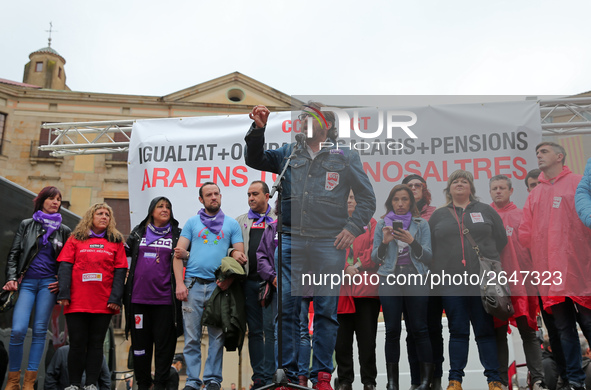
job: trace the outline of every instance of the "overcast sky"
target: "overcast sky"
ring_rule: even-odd
[[[345,95],[360,94],[468,94],[571,95],[591,90],[591,2],[587,0],[559,1],[536,0],[482,1],[478,0],[334,1],[297,1],[101,0],[5,1],[1,3],[0,77],[22,82],[23,68],[31,52],[47,46],[49,22],[53,21],[52,47],[66,59],[67,84],[72,90],[162,96],[237,71],[290,95],[315,94]]]

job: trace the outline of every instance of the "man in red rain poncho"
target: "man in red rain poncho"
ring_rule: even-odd
[[[539,177],[539,185],[530,192],[523,210],[523,219],[519,229],[519,241],[531,252],[533,268],[529,276],[531,282],[537,285],[543,302],[543,309],[553,313],[566,363],[566,375],[571,389],[585,389],[585,374],[582,368],[582,359],[578,334],[576,328],[577,320],[589,341],[591,334],[591,283],[588,283],[588,277],[591,273],[591,230],[583,225],[575,212],[574,195],[581,176],[574,174],[564,165],[566,153],[562,146],[551,142],[543,142],[536,146],[538,165],[542,172]]]
[[[500,215],[506,230],[508,243],[500,254],[503,268],[510,280],[515,280],[515,283],[510,282],[510,286],[512,295],[511,299],[516,313],[510,320],[512,324],[517,326],[522,339],[527,366],[531,376],[532,390],[548,389],[543,381],[544,377],[540,344],[536,333],[537,327],[536,317],[539,309],[537,293],[537,289],[529,283],[524,283],[522,270],[532,270],[530,252],[518,242],[518,230],[521,223],[523,212],[509,199],[513,193],[511,179],[504,175],[498,175],[490,178],[490,194],[493,201],[490,206]],[[508,322],[495,319],[495,327],[499,357],[500,373],[502,382],[506,387],[508,384],[508,355],[507,334]]]

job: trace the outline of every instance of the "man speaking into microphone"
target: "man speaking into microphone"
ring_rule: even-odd
[[[346,260],[346,249],[350,247],[356,237],[364,231],[375,211],[376,203],[375,195],[369,179],[363,170],[359,154],[347,148],[336,148],[337,129],[334,112],[321,111],[322,103],[311,102],[305,106],[299,118],[302,122],[302,134],[309,135],[297,138],[297,143],[288,144],[274,150],[264,150],[264,134],[270,111],[264,106],[255,106],[249,116],[254,121],[246,136],[245,160],[247,165],[259,170],[280,174],[289,156],[293,156],[285,175],[282,194],[283,226],[281,279],[282,285],[283,326],[282,359],[278,367],[286,369],[290,381],[297,383],[297,369],[299,338],[299,312],[301,307],[302,273],[309,273],[321,277],[332,274],[341,274]],[[337,318],[337,308],[340,286],[334,287],[314,284],[314,333],[320,336],[313,338],[313,360],[310,378],[316,390],[331,390],[332,355],[334,350],[338,325]],[[353,215],[349,218],[347,203],[350,190],[354,193],[357,205]],[[312,125],[311,138],[308,130]]]

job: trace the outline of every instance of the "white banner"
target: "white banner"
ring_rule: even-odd
[[[488,181],[493,176],[501,173],[511,178],[515,189],[512,199],[518,207],[522,207],[527,196],[523,180],[530,169],[537,168],[535,147],[541,140],[541,130],[539,106],[535,101],[448,105],[419,107],[364,109],[343,111],[338,114],[340,129],[339,146],[350,147],[359,151],[365,170],[373,184],[377,199],[376,219],[385,212],[384,202],[391,188],[409,174],[419,174],[425,178],[433,198],[432,205],[441,206],[445,199],[443,193],[448,176],[457,169],[464,169],[475,174],[476,195],[485,203],[490,203]],[[198,199],[198,189],[204,182],[213,181],[219,185],[222,195],[222,208],[227,215],[234,217],[248,211],[247,190],[252,180],[265,180],[271,188],[275,175],[248,168],[244,162],[244,137],[252,122],[247,115],[141,120],[134,122],[129,152],[129,194],[132,227],[136,225],[145,217],[150,200],[157,196],[166,196],[172,201],[174,216],[182,225],[202,207]],[[298,112],[271,113],[266,132],[266,148],[274,149],[291,140],[290,136],[301,131],[301,124],[297,117]]]

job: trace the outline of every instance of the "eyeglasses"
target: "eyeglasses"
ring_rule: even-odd
[[[412,184],[407,184],[411,189],[414,188],[420,189],[424,186],[423,185],[422,183],[410,183]]]
[[[307,117],[311,116],[311,114],[306,112],[303,113],[298,115],[298,119],[301,121],[305,120]]]

